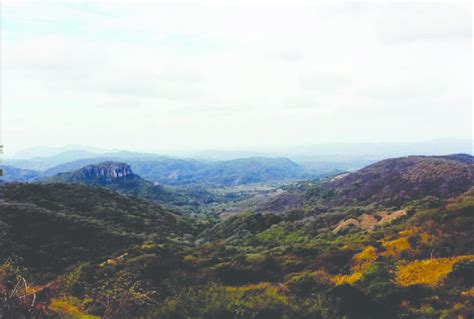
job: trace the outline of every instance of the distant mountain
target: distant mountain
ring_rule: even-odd
[[[123,151],[108,153],[93,153],[88,151],[78,150],[69,150],[51,156],[41,157],[37,157],[26,159],[18,159],[8,158],[2,161],[6,165],[13,166],[18,168],[31,169],[43,171],[43,175],[50,176],[61,172],[65,172],[74,170],[89,164],[99,163],[106,161],[122,161],[129,162],[129,160],[147,160],[167,158],[159,155],[147,153],[140,153]]]
[[[2,161],[6,165],[13,166],[18,168],[38,170],[43,171],[60,164],[81,159],[97,157],[98,154],[85,151],[71,150],[73,151],[66,151],[52,156],[42,157],[36,157],[28,159],[6,159]]]
[[[226,186],[257,182],[271,182],[292,179],[306,179],[341,171],[353,171],[386,158],[422,154],[437,155],[455,153],[473,154],[473,140],[464,139],[443,139],[430,141],[413,143],[333,143],[259,150],[216,150],[182,153],[195,159],[164,156],[151,153],[143,153],[124,151],[112,151],[104,149],[74,145],[62,147],[42,147],[29,149],[16,154],[16,158],[5,158],[2,164],[18,168],[42,171],[44,176],[50,176],[63,172],[69,172],[87,165],[108,161],[128,162],[135,172],[146,179],[168,185],[183,185],[193,183],[213,184],[217,186]],[[288,159],[301,167],[296,170],[288,165],[288,173],[275,171],[273,164],[264,161],[271,158]],[[266,174],[252,163],[258,161],[268,168]],[[245,169],[246,161],[249,167]]]
[[[81,145],[67,145],[60,147],[53,147],[41,146],[28,148],[17,152],[13,155],[14,158],[19,159],[30,159],[40,157],[49,157],[58,155],[62,153],[69,152],[85,152],[89,153],[96,154],[108,153],[113,151],[100,148]]]
[[[180,205],[188,203],[189,199],[185,196],[179,193],[173,191],[160,185],[154,185],[154,183],[144,179],[132,171],[129,164],[118,162],[107,161],[101,163],[89,165],[72,172],[62,173],[44,179],[43,182],[49,183],[54,182],[82,184],[84,185],[105,187],[111,190],[147,199],[155,202]]]
[[[71,172],[79,169],[85,166],[89,165],[96,164],[106,161],[113,161],[119,159],[115,159],[107,157],[96,157],[92,158],[79,159],[72,161],[57,165],[53,167],[49,168],[42,172],[42,176],[46,177],[55,175],[60,173]]]
[[[274,182],[307,177],[316,175],[316,172],[310,172],[305,168],[285,158],[268,158],[258,157],[234,160],[230,161],[210,162],[200,161],[188,159],[179,159],[162,157],[146,158],[136,158],[131,157],[127,161],[136,173],[147,179],[168,185],[205,184],[209,184],[217,186],[226,186],[248,184],[253,183]],[[62,172],[67,172],[89,164],[93,164],[103,161],[103,157],[97,158],[85,159],[59,165],[45,171],[43,176],[50,176]],[[108,160],[120,160],[119,157],[104,157]]]
[[[68,172],[74,171],[87,165],[95,164],[107,161],[112,161],[132,163],[139,162],[137,163],[148,162],[174,160],[168,157],[153,154],[145,153],[139,153],[123,151],[118,152],[97,155],[92,157],[91,156],[71,161],[67,161],[49,168],[43,171],[42,174],[44,176],[52,176],[59,173]],[[142,175],[141,172],[138,174]]]
[[[352,173],[341,175],[321,183],[301,183],[299,187],[291,189],[263,204],[260,210],[285,210],[290,208],[315,207],[322,204],[331,206],[346,205],[360,205],[377,204],[385,206],[397,206],[416,199],[420,199],[430,195],[443,199],[459,195],[474,185],[474,157],[467,154],[456,154],[445,156],[413,156],[383,160]]]
[[[199,172],[195,175],[188,178],[197,182],[197,181],[202,180],[219,185],[234,185],[256,183],[264,182],[281,181],[294,178],[299,178],[303,172],[303,168],[294,162],[286,158],[275,158],[253,157],[251,158],[239,159],[235,160],[212,163],[205,169]]]
[[[271,157],[271,155],[266,153],[257,151],[231,150],[205,150],[195,153],[189,155],[193,158],[204,160],[217,161],[226,161],[239,159],[253,157]]]
[[[154,181],[158,181],[165,184],[171,184],[167,181],[175,181],[178,177],[190,175],[197,171],[207,167],[207,163],[194,160],[178,159],[158,156],[142,155],[135,156],[134,153],[128,154],[122,153],[116,153],[101,157],[83,159],[70,162],[55,166],[43,172],[43,176],[51,176],[63,172],[68,172],[79,169],[84,166],[98,163],[106,161],[125,161],[130,164],[134,171],[145,178]]]
[[[253,157],[249,158],[227,161],[209,162],[186,159],[180,159],[166,158],[151,160],[132,160],[129,162],[135,171],[145,178],[165,184],[174,185],[199,184],[208,184],[218,186],[228,186],[255,183],[260,183],[281,181],[294,178],[300,178],[304,172],[304,168],[297,164],[286,158],[275,158]]]
[[[11,184],[0,186],[0,224],[2,228],[0,235],[0,258],[13,255],[23,256],[26,265],[47,270],[51,268],[60,269],[75,263],[107,255],[130,244],[143,242],[150,236],[164,240],[194,232],[192,222],[185,217],[166,211],[161,207],[139,199],[122,195],[103,188],[94,188],[78,185],[54,183],[52,184]],[[117,169],[110,174],[122,174],[127,172]]]
[[[421,142],[401,143],[329,143],[295,147],[291,147],[282,152],[276,151],[273,153],[282,155],[298,161],[305,160],[313,160],[323,158],[330,161],[353,158],[354,159],[368,159],[379,160],[387,158],[415,155],[438,155],[460,153],[474,154],[474,141],[471,139],[453,139],[447,138]]]
[[[59,182],[68,182],[85,184],[90,185],[105,186],[113,184],[117,185],[122,185],[140,179],[140,177],[134,174],[131,170],[129,164],[114,162],[104,162],[96,165],[89,165],[79,170],[68,173],[62,173],[55,176],[52,179]]]
[[[33,170],[25,169],[18,168],[10,166],[2,165],[0,167],[3,171],[3,176],[0,176],[0,182],[24,181],[31,181],[37,178],[41,175],[41,172]]]
[[[438,155],[460,153],[474,154],[474,140],[468,139],[445,138],[432,140],[415,142],[381,143],[359,143],[355,142],[349,143],[338,142],[284,147],[263,147],[256,149],[219,149],[207,150],[199,152],[189,152],[179,154],[182,156],[200,159],[204,159],[218,161],[229,160],[250,157],[286,157],[299,163],[306,162],[323,162],[328,163],[341,162],[346,162],[346,165],[353,161],[356,165],[360,164],[356,162],[365,162],[369,161],[374,162],[382,159],[414,155]],[[360,166],[354,168],[360,168]]]

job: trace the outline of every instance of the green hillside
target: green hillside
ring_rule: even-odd
[[[26,265],[34,268],[51,267],[56,270],[80,261],[108,255],[133,243],[142,242],[150,238],[161,241],[178,240],[185,235],[196,231],[191,219],[166,211],[159,206],[137,198],[122,195],[103,188],[95,188],[72,184],[52,183],[50,184],[11,184],[0,187],[0,223],[2,227],[1,253],[4,259],[13,254],[22,257]]]

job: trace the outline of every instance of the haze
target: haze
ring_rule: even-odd
[[[470,4],[314,5],[244,4],[240,5],[64,4],[10,4],[2,4],[3,143],[7,154],[36,145],[56,146],[70,144],[143,151],[186,150],[247,147],[258,148],[341,142],[413,142],[443,138],[472,139],[472,103],[471,88],[472,20]]]

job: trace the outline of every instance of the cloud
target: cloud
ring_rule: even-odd
[[[417,3],[419,4],[397,3],[393,3],[380,7],[375,17],[379,37],[382,42],[397,44],[419,42],[446,41],[452,41],[467,40],[472,37],[472,4],[468,3],[457,3],[451,4],[447,3],[429,4]]]
[[[161,136],[156,147],[213,147],[231,144],[253,146],[272,144],[295,144],[337,141],[370,141],[374,136],[389,141],[445,137],[465,137],[471,135],[471,55],[470,6],[442,4],[398,5],[317,5],[307,4],[177,5],[103,3],[95,4],[4,4],[3,72],[5,125],[4,134],[14,149],[46,142],[60,144],[88,144],[81,139],[94,139],[97,146],[112,146],[113,136],[118,136],[129,145],[147,150],[149,136]],[[404,130],[395,130],[379,122],[389,123]],[[418,127],[431,123],[421,133]],[[105,125],[108,134],[100,134]]]

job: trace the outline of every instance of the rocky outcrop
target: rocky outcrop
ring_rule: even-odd
[[[97,178],[101,179],[110,180],[121,178],[128,176],[133,175],[133,173],[129,165],[125,163],[111,162],[105,162],[98,165],[92,165],[84,167],[81,171],[84,178]]]
[[[77,183],[89,185],[105,186],[111,184],[118,184],[129,183],[141,178],[133,173],[129,164],[120,162],[107,161],[97,164],[89,165],[73,172],[60,173],[47,179],[45,182],[56,182]]]

